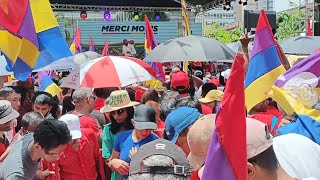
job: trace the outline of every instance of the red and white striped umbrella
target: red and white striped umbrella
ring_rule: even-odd
[[[135,58],[130,57],[116,56],[107,56],[92,60],[87,62],[83,64],[78,68],[72,71],[68,77],[64,80],[60,87],[63,87],[76,89],[80,87],[98,88],[109,87],[122,87],[138,82],[146,81],[155,78],[156,74],[152,67],[140,60]]]

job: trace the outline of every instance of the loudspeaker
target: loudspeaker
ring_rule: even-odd
[[[244,13],[244,29],[245,27],[248,31],[249,32],[255,32],[255,29],[257,25],[259,19],[260,11],[249,10],[245,10]],[[274,11],[265,11],[270,25],[273,30],[277,29],[276,16],[276,12]]]
[[[315,21],[313,30],[314,32],[314,36],[320,36],[320,22],[316,22]]]

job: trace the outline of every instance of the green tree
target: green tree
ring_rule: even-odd
[[[239,41],[240,37],[243,32],[242,28],[235,28],[231,30],[227,30],[223,27],[216,23],[208,25],[205,25],[204,29],[204,33],[205,37],[212,38],[223,43],[229,43]]]
[[[69,31],[67,31],[67,27],[72,26],[72,21],[69,19],[65,18],[64,14],[62,13],[64,12],[59,12],[55,14],[55,16],[58,22],[61,21],[59,22],[64,22],[65,34],[66,40],[69,44],[70,42],[71,41],[72,41],[71,35]]]
[[[291,14],[285,13],[281,13],[277,15],[277,23],[278,27],[277,32],[277,36],[278,40],[281,40],[296,36],[300,35],[300,33],[302,33],[306,27],[305,18],[305,13],[301,13],[298,11]]]

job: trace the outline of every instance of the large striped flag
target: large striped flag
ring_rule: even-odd
[[[189,17],[187,12],[187,8],[185,0],[181,0],[182,14],[183,21],[182,25],[183,31],[184,36],[188,36],[191,35],[190,25],[189,21]],[[190,62],[187,61],[183,62],[183,71],[185,71],[188,75],[188,69],[189,63]]]
[[[38,72],[38,82],[40,91],[46,92],[52,95],[52,96],[56,96],[58,93],[62,91],[58,85],[54,83],[47,73],[48,72]]]
[[[220,105],[220,108],[217,113],[215,125],[216,127],[213,134],[206,158],[204,171],[201,180],[247,180],[247,154],[246,131],[246,116],[245,109],[244,86],[244,54],[238,52],[233,63],[230,76],[228,80],[222,101]]]
[[[37,69],[45,66],[61,58],[72,55],[65,41],[62,36],[56,19],[50,5],[49,0],[2,0],[0,3],[0,48],[4,54],[7,61],[9,70],[13,71],[16,79],[25,80],[28,78],[33,69]]]
[[[291,68],[277,79],[272,87],[272,92],[271,90],[270,95],[287,114],[296,114],[298,118],[297,120],[279,129],[278,131],[283,134],[290,133],[297,133],[305,136],[320,144],[320,75],[320,51],[316,51],[311,55]]]
[[[145,15],[145,51],[146,53],[144,54],[148,55],[158,44],[155,37],[153,29],[149,21],[147,16]],[[156,72],[156,79],[160,81],[162,82],[160,84],[165,82],[165,75],[162,66],[163,65],[159,62],[152,62],[149,64]],[[158,84],[160,83],[154,82],[152,82]]]
[[[77,30],[72,43],[70,46],[70,51],[73,53],[78,53],[82,52],[81,41],[81,35],[80,28],[77,28]]]
[[[189,17],[187,13],[187,8],[185,0],[181,0],[182,12],[183,23],[182,27],[184,28],[184,36],[188,36],[192,34],[191,33],[189,21]]]
[[[264,10],[261,10],[259,20],[256,28],[256,32],[254,40],[253,48],[249,64],[248,70],[245,81],[245,91],[246,105],[248,112],[256,105],[268,98],[268,92],[270,91],[274,81],[283,73],[285,72],[285,69],[281,63],[279,52],[277,48],[275,39],[274,38],[266,15]]]
[[[93,40],[91,34],[90,36],[90,44],[89,51],[91,51],[95,52],[95,50]]]

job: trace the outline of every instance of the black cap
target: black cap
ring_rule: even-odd
[[[134,117],[133,117],[135,129],[142,130],[147,129],[151,129],[155,130],[158,129],[157,127],[155,113],[154,109],[151,107],[143,104],[136,107],[134,113]]]
[[[190,176],[193,171],[193,169],[190,165],[188,160],[185,155],[182,149],[169,141],[162,139],[158,139],[141,146],[136,154],[132,158],[130,164],[130,175],[147,173],[152,174],[174,174],[180,176]],[[143,160],[154,155],[161,155],[169,157],[174,161],[174,165],[166,167],[165,166],[147,167],[143,166]]]

